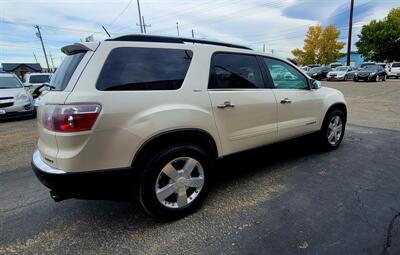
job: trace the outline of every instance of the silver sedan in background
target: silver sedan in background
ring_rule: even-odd
[[[0,120],[5,119],[17,117],[28,116],[35,116],[36,112],[33,103],[33,99],[31,93],[25,89],[21,82],[14,74],[6,73],[0,73]]]
[[[343,80],[343,81],[347,80],[351,80],[354,78],[356,70],[357,70],[356,68],[348,66],[339,66],[341,67],[336,67],[334,70],[330,71],[327,75],[327,80]]]

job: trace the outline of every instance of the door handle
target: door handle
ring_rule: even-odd
[[[290,104],[291,102],[292,101],[287,98],[284,99],[279,102],[282,104]]]
[[[217,108],[222,109],[230,109],[234,107],[235,105],[228,101],[226,101],[222,104],[217,105]]]

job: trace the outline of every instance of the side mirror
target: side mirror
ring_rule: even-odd
[[[321,82],[317,80],[313,79],[311,79],[311,88],[313,89],[317,89],[321,88]]]

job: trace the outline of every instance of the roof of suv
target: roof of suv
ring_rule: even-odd
[[[113,38],[107,39],[104,41],[119,41],[142,42],[146,42],[169,43],[173,43],[182,44],[186,43],[201,44],[205,44],[218,46],[222,46],[241,49],[252,50],[251,48],[245,46],[228,43],[219,42],[215,41],[203,40],[190,38],[172,37],[152,35],[141,35],[134,34],[130,35],[125,35]]]

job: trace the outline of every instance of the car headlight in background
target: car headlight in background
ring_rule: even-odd
[[[22,91],[16,98],[16,101],[27,101],[29,97],[28,96],[27,92],[26,91]]]

